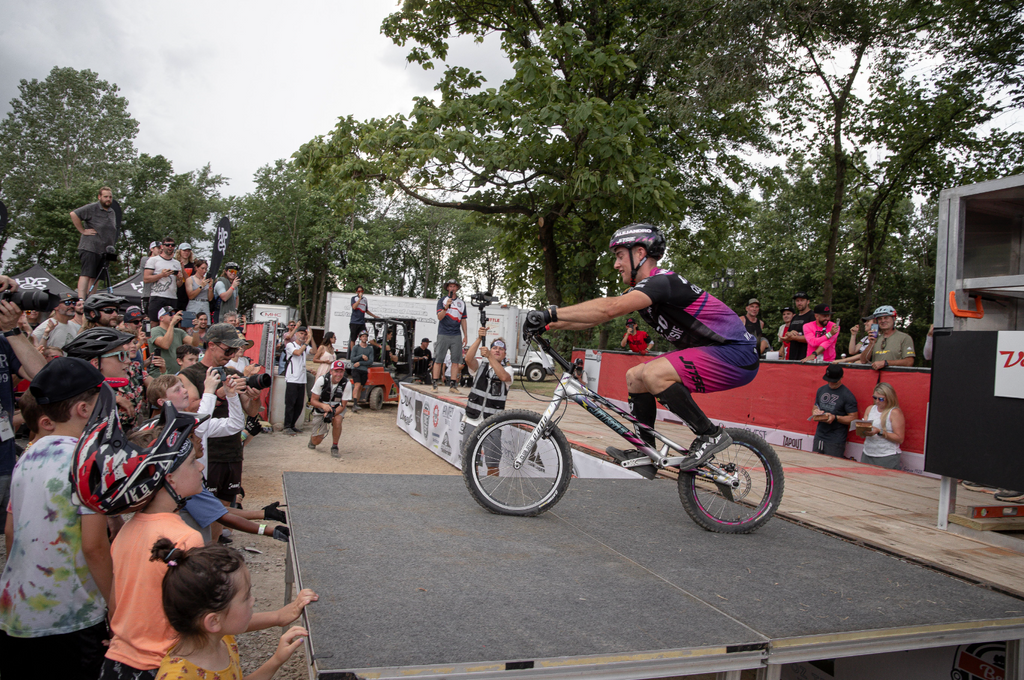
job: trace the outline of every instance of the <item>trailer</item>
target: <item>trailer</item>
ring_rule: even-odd
[[[412,346],[417,346],[423,338],[428,339],[432,353],[438,330],[437,300],[431,299],[390,296],[366,295],[368,310],[382,319],[386,318],[404,324],[395,343],[399,347],[405,347],[404,333],[407,328],[412,335]],[[485,307],[488,342],[502,336],[513,351],[509,353],[512,365],[522,370],[529,380],[541,380],[552,371],[550,361],[535,351],[529,352],[521,336],[522,321],[527,311],[499,302]],[[335,332],[338,342],[335,346],[347,353],[349,344],[352,292],[333,291],[328,294],[324,329]],[[468,311],[467,327],[471,344],[481,323],[481,310],[471,306],[467,295],[466,299]],[[367,327],[373,339],[382,340],[380,334],[383,324],[374,324],[375,318],[367,315]]]

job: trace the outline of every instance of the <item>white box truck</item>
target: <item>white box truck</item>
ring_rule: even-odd
[[[252,307],[251,315],[247,321],[250,323],[262,323],[270,321],[277,321],[281,326],[286,326],[289,321],[298,320],[299,316],[299,311],[295,308],[283,305],[257,304]]]

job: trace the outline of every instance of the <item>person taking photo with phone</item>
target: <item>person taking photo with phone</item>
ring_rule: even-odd
[[[164,361],[163,373],[177,374],[180,370],[176,351],[180,345],[200,346],[201,342],[196,338],[185,333],[179,326],[183,313],[169,305],[158,310],[158,317],[160,325],[152,329],[149,341],[151,355],[159,355]]]

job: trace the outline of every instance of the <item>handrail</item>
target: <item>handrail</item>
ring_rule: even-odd
[[[976,311],[971,311],[967,309],[961,309],[957,306],[956,299],[956,295],[955,291],[950,291],[949,296],[949,302],[952,313],[957,317],[965,318],[980,319],[984,317],[984,312],[981,297],[976,295],[974,298],[976,307]]]

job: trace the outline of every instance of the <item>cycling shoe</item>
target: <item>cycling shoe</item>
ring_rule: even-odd
[[[734,439],[722,428],[718,428],[716,432],[711,433],[700,436],[692,442],[689,453],[680,464],[680,471],[691,470],[706,463],[718,453],[732,445]]]

